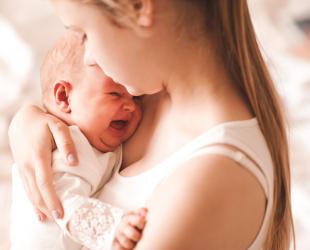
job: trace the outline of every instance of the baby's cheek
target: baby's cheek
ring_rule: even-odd
[[[137,128],[141,122],[143,118],[142,114],[143,115],[141,107],[138,106],[135,112],[134,117],[134,124],[136,125],[133,125]]]

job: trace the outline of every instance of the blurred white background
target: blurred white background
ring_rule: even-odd
[[[308,166],[310,162],[310,31],[310,0],[249,0],[255,24],[264,53],[284,102],[288,115],[290,126],[291,155],[293,186],[293,195],[292,199],[294,216],[296,227],[297,250],[310,250],[310,242],[308,238],[310,234],[310,170]],[[8,248],[8,234],[10,199],[10,174],[12,159],[8,145],[7,130],[11,118],[18,108],[25,103],[39,103],[40,99],[39,76],[39,66],[46,50],[63,30],[62,26],[50,7],[47,0],[1,0],[0,5],[0,212],[0,250]]]

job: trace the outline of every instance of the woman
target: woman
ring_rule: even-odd
[[[293,229],[290,202],[290,175],[287,140],[284,121],[277,95],[257,45],[246,1],[209,1],[121,0],[87,0],[81,1],[53,0],[52,3],[65,26],[83,35],[86,48],[85,63],[90,66],[99,65],[113,80],[123,84],[132,95],[144,95],[144,117],[137,133],[125,144],[122,168],[117,170],[102,195],[105,201],[127,208],[139,207],[145,202],[149,210],[148,219],[141,241],[137,244],[136,249],[251,249],[289,249]],[[70,163],[74,163],[77,159],[67,127],[55,118],[47,115],[37,107],[29,107],[21,110],[15,117],[11,125],[9,134],[13,152],[29,195],[38,211],[48,214],[52,211],[63,212],[51,183],[50,159],[53,139]],[[31,139],[33,147],[26,145]],[[138,190],[138,196],[132,196]]]

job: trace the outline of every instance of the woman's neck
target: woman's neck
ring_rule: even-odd
[[[198,134],[201,129],[206,129],[222,122],[229,120],[236,120],[247,119],[252,117],[249,106],[244,99],[231,79],[225,68],[212,50],[209,50],[203,53],[202,51],[190,51],[188,50],[180,55],[181,58],[178,59],[174,69],[168,79],[165,85],[170,104],[166,106],[172,121],[187,129],[197,131]],[[195,126],[191,121],[195,121]]]

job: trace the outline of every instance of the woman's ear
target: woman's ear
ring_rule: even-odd
[[[72,89],[72,85],[70,83],[62,81],[58,81],[60,82],[55,83],[53,89],[54,97],[56,105],[62,112],[69,113],[71,112],[70,101],[70,93]]]
[[[135,7],[137,11],[138,15],[137,24],[143,27],[149,27],[153,25],[154,13],[154,0],[138,0]]]

